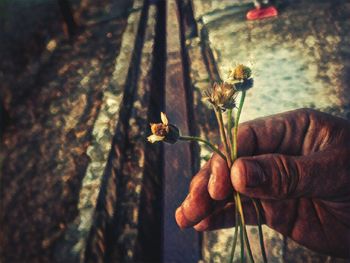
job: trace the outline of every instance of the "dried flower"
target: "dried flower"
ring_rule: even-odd
[[[175,126],[171,124],[169,124],[167,117],[162,111],[161,113],[161,117],[162,123],[150,123],[152,135],[148,136],[147,139],[149,142],[154,143],[160,141],[162,141],[173,144],[178,140],[179,136],[179,129]]]
[[[235,86],[235,89],[239,91],[246,90],[252,87],[253,83],[252,72],[250,68],[242,64],[239,64],[229,72],[228,79],[227,77],[226,82],[231,84]]]
[[[223,110],[227,109],[231,109],[235,107],[236,90],[234,86],[234,85],[224,82],[220,83],[214,83],[213,87],[208,90],[204,93],[204,97],[215,107],[221,108]]]

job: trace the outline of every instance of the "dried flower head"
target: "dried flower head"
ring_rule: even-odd
[[[234,86],[234,85],[224,82],[220,83],[214,83],[213,87],[208,90],[204,93],[204,97],[215,107],[221,108],[223,110],[227,109],[231,109],[235,107],[236,90]]]
[[[242,64],[240,64],[231,70],[230,71],[228,77],[226,81],[227,82],[235,86],[235,89],[239,91],[246,90],[252,87],[253,85],[252,71],[249,67]]]
[[[167,117],[162,111],[161,113],[161,117],[162,123],[150,123],[152,135],[148,136],[147,139],[149,142],[154,143],[160,141],[162,141],[173,144],[174,143],[178,140],[179,136],[179,129],[175,126],[171,124],[169,124]]]

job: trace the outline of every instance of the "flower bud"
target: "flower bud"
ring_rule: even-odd
[[[235,80],[242,80],[249,79],[251,76],[252,72],[250,68],[246,66],[242,65],[244,64],[240,64],[237,66],[230,72],[229,77],[229,78],[233,78]]]
[[[152,135],[148,136],[147,139],[149,142],[154,143],[160,141],[162,141],[173,144],[177,141],[180,135],[179,129],[175,126],[171,124],[168,123],[168,119],[164,113],[161,113],[161,117],[162,123],[151,123],[151,129]]]
[[[253,87],[254,82],[252,77],[252,72],[250,68],[242,64],[240,64],[230,71],[228,77],[226,81],[227,82],[235,86],[236,91],[243,91]]]
[[[167,135],[165,136],[164,141],[164,142],[172,144],[176,143],[180,135],[179,129],[174,125],[170,124],[169,125],[169,131]]]

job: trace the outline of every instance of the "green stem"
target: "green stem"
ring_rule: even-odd
[[[232,153],[233,151],[233,140],[232,129],[233,125],[232,116],[232,111],[233,111],[232,109],[228,109],[227,114],[227,119],[228,117],[227,124],[227,129],[228,137],[229,141],[228,142],[230,147],[231,153],[231,159],[233,159]]]
[[[216,147],[212,144],[206,140],[199,137],[189,136],[181,136],[180,135],[179,140],[188,141],[195,141],[203,143],[213,150],[215,152],[218,154],[226,161],[226,158],[224,154]]]
[[[251,199],[256,211],[258,222],[258,226],[259,236],[260,246],[263,258],[263,262],[266,263],[268,262],[267,259],[265,247],[264,242],[264,240],[262,228],[262,223],[261,214],[257,203],[260,202],[252,197]]]
[[[232,248],[229,260],[228,262],[231,263],[233,263],[234,256],[237,243],[238,233],[239,218],[238,209],[237,204],[235,207],[235,229],[234,233],[233,240]]]
[[[241,263],[244,263],[245,259],[244,246],[244,237],[243,226],[241,220],[239,221],[240,227],[240,244],[241,248],[240,259]]]
[[[237,191],[236,193],[236,197],[237,203],[235,204],[239,207],[238,208],[240,215],[241,219],[242,227],[244,242],[245,245],[247,249],[248,255],[250,262],[254,263],[254,259],[252,253],[249,241],[246,228],[244,216],[242,204],[240,197],[240,195]]]
[[[244,260],[244,246],[246,246],[249,258],[251,262],[255,262],[254,261],[248,238],[246,229],[244,216],[242,204],[239,193],[237,191],[235,194],[235,203],[239,213],[240,217],[240,230],[241,252],[241,262],[245,261]],[[231,150],[231,159],[233,163],[237,158],[238,157],[237,152],[237,143],[238,127],[239,121],[243,106],[246,94],[245,90],[244,92],[243,90],[240,100],[237,113],[236,114],[234,121],[234,125],[233,138],[231,136],[230,139],[232,152]],[[229,111],[229,121],[228,119],[229,124],[228,128],[231,128],[232,122],[232,117]]]
[[[238,127],[239,121],[243,106],[246,94],[246,91],[242,91],[242,92],[239,104],[237,113],[236,114],[234,126],[234,135],[232,149],[233,147],[233,160],[237,159],[237,143]]]
[[[241,95],[237,113],[236,112],[234,127],[233,140],[233,142],[232,149],[233,147],[232,156],[233,161],[237,159],[238,158],[237,147],[238,127],[239,122],[245,99],[246,95],[246,91],[243,91]],[[246,248],[247,248],[248,255],[251,262],[254,262],[254,260],[251,249],[247,233],[244,216],[242,204],[240,197],[240,195],[237,191],[236,196],[236,205],[238,206],[240,217],[241,215],[242,228],[243,236]]]
[[[219,127],[220,134],[221,140],[224,145],[224,150],[225,148],[224,155],[225,153],[227,163],[229,168],[231,168],[232,163],[231,161],[229,147],[227,141],[227,139],[224,126],[221,110],[215,107],[214,108],[214,109]]]

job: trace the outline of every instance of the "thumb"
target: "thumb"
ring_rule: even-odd
[[[344,194],[349,194],[346,188],[350,187],[350,182],[348,172],[350,167],[348,159],[349,153],[347,150],[336,149],[336,150],[325,152],[320,152],[307,156],[291,156],[279,154],[269,154],[250,157],[245,157],[237,159],[234,163],[231,170],[231,178],[234,188],[239,192],[248,196],[263,199],[281,199],[301,197],[333,197],[340,196]]]

